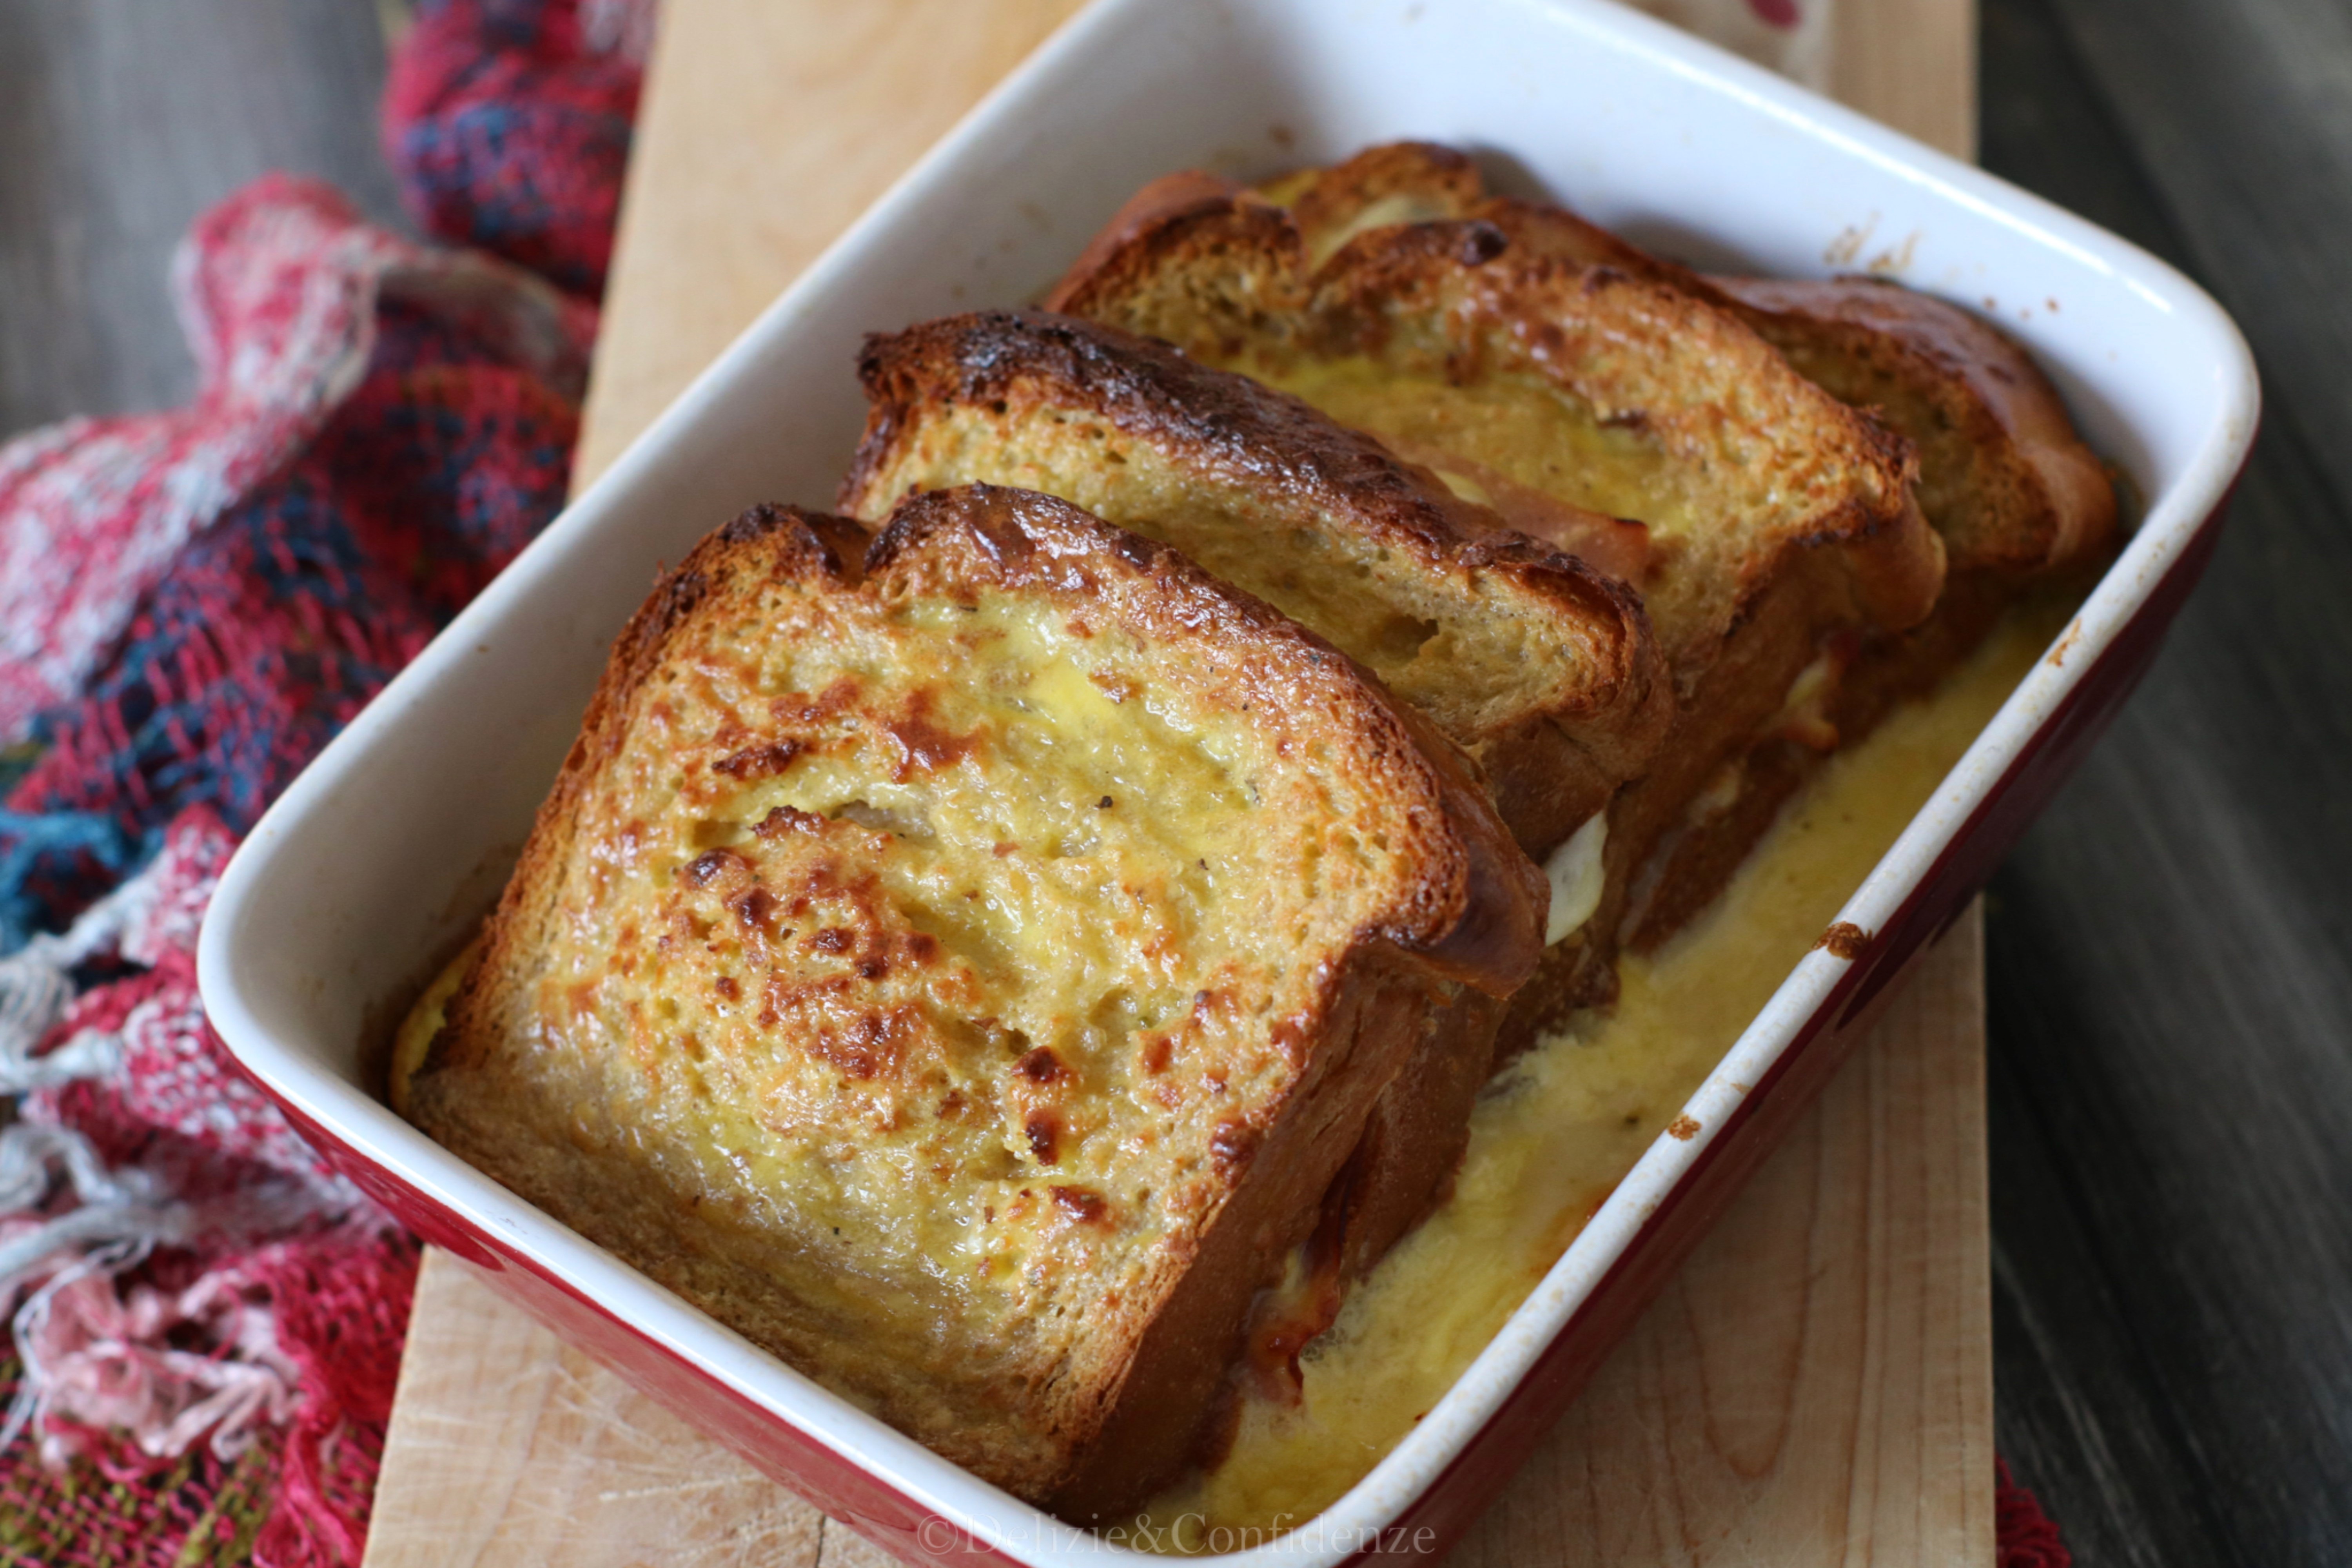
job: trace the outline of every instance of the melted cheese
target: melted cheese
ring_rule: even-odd
[[[388,1097],[394,1110],[404,1116],[409,1113],[409,1081],[425,1062],[433,1041],[445,1024],[447,1008],[480,949],[479,936],[471,941],[433,979],[402,1021],[395,1037],[389,1078]]]
[[[1405,190],[1377,196],[1342,221],[1313,235],[1307,255],[1308,270],[1318,269],[1352,239],[1373,229],[1447,219],[1454,216],[1450,204],[1419,192]],[[1283,187],[1278,184],[1261,192],[1278,205],[1290,205],[1295,202],[1283,200],[1272,193]],[[1310,177],[1294,187],[1300,196],[1311,186],[1317,171],[1302,171]]]
[[[1139,1540],[1183,1547],[1216,1529],[1277,1531],[1313,1517],[1364,1476],[1433,1406],[1532,1289],[1761,1008],[2032,665],[2056,628],[2050,615],[2017,614],[1931,701],[1901,708],[1867,739],[1831,758],[1713,906],[1657,953],[1622,957],[1621,999],[1612,1013],[1582,1015],[1572,1031],[1548,1037],[1490,1085],[1474,1117],[1472,1139],[1452,1197],[1358,1287],[1335,1326],[1305,1352],[1303,1394],[1295,1406],[1249,1395],[1233,1447],[1222,1465],[1155,1501]]]
[[[1544,868],[1550,890],[1545,942],[1553,946],[1580,930],[1597,910],[1606,887],[1605,851],[1607,826],[1606,813],[1597,813],[1549,855]]]

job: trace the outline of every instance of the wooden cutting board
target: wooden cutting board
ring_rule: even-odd
[[[1754,1181],[1463,1547],[1460,1561],[1486,1568],[1586,1564],[1991,1564],[1994,1539],[1980,925],[1971,915],[1934,951],[1877,1031]],[[593,476],[899,172],[1071,10],[1076,0],[667,0],[643,106],[574,483]],[[613,1568],[653,1563],[823,1568],[887,1561],[508,1306],[463,1263],[427,1251],[375,1503],[367,1568]],[[1930,142],[1969,154],[1974,142],[1974,0],[1835,0],[1830,86],[1847,101]]]

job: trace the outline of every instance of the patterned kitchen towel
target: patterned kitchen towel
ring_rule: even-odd
[[[384,232],[318,182],[265,176],[201,216],[177,253],[172,284],[201,377],[194,402],[162,415],[67,422],[0,447],[0,1090],[20,1098],[0,1141],[0,1303],[15,1339],[0,1443],[0,1552],[19,1563],[357,1563],[413,1286],[415,1244],[319,1161],[228,1063],[196,1000],[193,946],[205,901],[235,842],[290,778],[556,511],[564,495],[650,11],[618,0],[452,0],[423,8],[394,55],[384,139],[421,225],[454,249]]]

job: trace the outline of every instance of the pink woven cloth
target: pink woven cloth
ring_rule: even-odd
[[[385,141],[420,220],[449,244],[419,243],[362,221],[339,193],[315,182],[269,175],[201,216],[176,254],[172,282],[201,384],[192,405],[155,415],[69,421],[0,446],[0,1092],[21,1097],[0,1139],[0,1295],[18,1366],[0,1438],[0,1556],[9,1561],[357,1563],[412,1293],[416,1244],[322,1162],[236,1069],[206,1023],[194,982],[195,933],[226,858],[274,795],[561,506],[586,373],[650,8],[626,0],[446,0],[425,5],[394,67]]]
[[[339,223],[316,202],[236,203],[205,216],[179,254],[172,282],[204,384],[195,405],[162,414],[107,420],[72,420],[11,443],[0,458],[0,738],[18,739],[38,712],[79,691],[121,634],[141,595],[163,573],[182,544],[257,480],[278,468],[350,392],[365,364],[373,314],[360,305],[383,270],[415,256],[416,248],[368,227]]]

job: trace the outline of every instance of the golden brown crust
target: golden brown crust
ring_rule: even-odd
[[[1489,222],[1523,249],[1586,266],[1608,267],[1623,273],[1679,286],[1686,275],[1567,210],[1553,205],[1490,194],[1475,162],[1457,151],[1433,143],[1407,142],[1370,147],[1338,164],[1294,177],[1297,192],[1286,204],[1310,255],[1328,258],[1350,239],[1372,226],[1453,220]]]
[[[1257,195],[1212,175],[1179,174],[1139,193],[1052,295],[1054,304],[1169,338],[1199,361],[1115,331],[1022,311],[953,319],[870,343],[862,369],[876,405],[842,505],[875,521],[917,488],[873,541],[849,520],[762,509],[708,540],[632,619],[476,963],[412,1087],[418,1123],[577,1228],[960,1463],[1076,1521],[1101,1521],[1192,1457],[1255,1298],[1314,1226],[1334,1279],[1360,1271],[1421,1217],[1455,1163],[1510,988],[1505,1045],[1610,990],[1616,942],[1654,941],[1715,891],[1831,738],[1946,667],[2021,580],[2098,554],[2113,533],[2113,494],[2030,360],[1966,313],[1864,282],[1782,286],[1697,278],[1557,208],[1488,195],[1471,162],[1443,148],[1397,143]],[[1237,1034],[1232,986],[1202,984],[1181,1025],[1126,1000],[1071,1035],[977,1004],[983,969],[892,876],[894,844],[939,826],[900,798],[916,783],[994,765],[967,700],[1000,689],[981,636],[953,629],[1013,602],[1077,637],[1055,659],[1121,703],[1143,693],[1234,720],[1219,763],[1250,788],[1311,752],[1347,833],[1415,868],[1388,881],[1339,853],[1334,883],[1296,909],[1351,910],[1329,931],[1265,893],[1261,942],[1287,961]],[[1282,571],[1046,483],[1184,554],[1039,496],[953,481],[1019,479],[1061,452],[1036,431],[1066,418],[1123,461],[1149,452],[1192,494],[1261,492],[1268,516],[1411,562],[1423,584],[1469,585],[1463,626],[1539,605],[1590,635],[1587,665],[1513,707],[1413,689],[1372,629],[1432,620],[1400,600],[1365,622],[1287,599]],[[751,1037],[773,1079],[742,1104],[817,1107],[824,1167],[880,1186],[912,1171],[930,1203],[973,1192],[971,1146],[925,1125],[1003,1126],[985,1162],[1020,1171],[1022,1308],[1003,1313],[934,1268],[761,1209],[793,1179],[732,1188],[607,1093],[740,1070],[742,1041],[699,998],[738,982],[779,1016]],[[1764,514],[1688,483],[1730,526],[1632,523],[1412,432],[1370,438],[1235,374],[1360,363],[1455,388],[1536,383],[1687,472],[1777,464],[1772,489],[1812,503]],[[931,607],[953,647],[887,692],[739,678],[745,638],[894,647],[908,606]],[[1543,883],[1510,841],[1539,851],[1606,801],[1611,825],[1603,906],[1580,936],[1538,955]],[[1511,527],[1643,586],[1657,606],[1683,712],[1657,751],[1674,690],[1632,595]],[[687,816],[691,846],[653,893],[604,894]],[[1153,904],[1148,879],[1120,871],[1084,910],[1089,927]],[[865,795],[812,811],[795,779],[864,767]],[[1790,717],[1797,673],[1833,655],[1840,670],[1801,724]],[[771,965],[759,973],[675,942],[707,930]],[[1927,449],[1923,516],[1911,448],[1865,412],[1878,407]],[[1186,961],[1164,935],[1139,947],[1139,975]],[[1286,806],[1264,837],[1280,865],[1305,810]],[[938,460],[948,440],[996,446],[977,471]],[[780,803],[730,839],[726,801]],[[632,978],[658,953],[694,994]],[[973,860],[1025,867],[1034,850],[1007,837]],[[646,1021],[667,998],[687,1006],[687,1036]],[[1150,1200],[1108,1176],[1148,1168]]]
[[[1921,507],[1945,540],[1955,572],[1985,567],[2024,574],[2058,569],[2101,555],[2110,547],[2116,524],[2116,498],[2104,467],[2083,443],[2047,379],[2013,340],[1958,306],[1876,278],[1794,280],[1701,274],[1645,252],[1559,205],[1488,194],[1475,163],[1451,149],[1406,142],[1371,148],[1305,181],[1290,205],[1310,252],[1320,254],[1371,218],[1409,209],[1414,221],[1445,218],[1489,222],[1528,251],[1650,279],[1731,310],[1789,356],[1796,368],[1846,402],[1875,411],[1921,450]]]
[[[1433,1009],[1516,986],[1535,960],[1542,888],[1452,746],[1330,647],[1160,547],[1042,496],[980,488],[918,497],[856,561],[852,523],[767,509],[715,533],[666,578],[625,633],[474,966],[409,1090],[417,1124],[551,1213],[978,1474],[1079,1518],[1124,1504],[1180,1463],[1216,1394],[1252,1295],[1297,1241]],[[971,916],[933,906],[964,879],[999,902],[1102,867],[1118,887],[1086,899],[1103,957],[1049,980],[1055,948],[1008,959]],[[1093,775],[1012,763],[1092,748],[1115,769],[1123,745],[1201,778],[1155,807],[1147,773],[1094,801]],[[971,834],[989,816],[1065,824],[1042,849]],[[1222,833],[1188,897],[1155,896],[1159,878],[1194,878],[1183,833]],[[1230,898],[1245,928],[1198,924]],[[1108,837],[1072,848],[1070,822]]]
[[[1431,143],[1408,142],[1375,146],[1316,174],[1285,205],[1300,232],[1311,264],[1318,267],[1358,235],[1370,228],[1475,217],[1486,193],[1483,177],[1473,162],[1456,151]]]
[[[1798,572],[1845,581],[1848,604],[1822,605],[1841,619],[1900,630],[1927,615],[1943,578],[1942,552],[1910,494],[1915,464],[1907,443],[1878,424],[1820,395],[1745,326],[1691,296],[1651,279],[1528,253],[1495,226],[1475,219],[1369,232],[1350,241],[1318,277],[1316,307],[1328,353],[1376,351],[1407,330],[1429,333],[1423,357],[1456,375],[1477,374],[1482,358],[1501,355],[1595,409],[1602,422],[1624,425],[1655,438],[1673,463],[1725,467],[1728,452],[1754,466],[1781,457],[1776,471],[1803,499],[1796,507],[1724,521],[1738,542],[1682,582],[1670,560],[1642,584],[1683,677],[1704,666],[1761,596]]]
[[[1461,750],[1413,710],[1391,700],[1355,661],[1261,601],[1225,585],[1162,542],[1112,526],[1049,495],[980,484],[908,497],[866,551],[865,573],[898,593],[947,593],[973,579],[1053,595],[1075,609],[1100,605],[1156,643],[1180,648],[1247,647],[1225,673],[1241,689],[1243,708],[1305,729],[1339,701],[1356,707],[1351,747],[1383,766],[1394,801],[1439,800],[1451,840],[1433,833],[1423,843],[1412,895],[1378,933],[1425,970],[1501,997],[1517,989],[1535,962],[1526,910],[1544,900],[1543,886],[1504,827]]]
[[[1955,570],[1990,569],[2022,574],[2062,571],[2111,549],[2117,521],[2115,489],[2103,466],[2082,442],[2054,390],[2029,356],[2006,335],[1954,305],[1885,280],[1858,278],[1815,280],[1713,278],[1709,282],[1800,366],[1842,397],[1877,407],[1912,435],[1923,450],[1923,504],[1944,534]]]
[[[2104,468],[2077,436],[2053,388],[2018,344],[1959,308],[1879,279],[1793,280],[1713,278],[1692,282],[1724,300],[1828,391],[1873,411],[1914,439],[1921,453],[1920,506],[1946,542],[1949,569],[1935,614],[1918,626],[1832,649],[1834,679],[1816,699],[1815,735],[1796,741],[1766,730],[1742,763],[1737,793],[1725,806],[1672,823],[1626,940],[1636,948],[1654,947],[1713,897],[1831,747],[1866,735],[1897,701],[1923,696],[1974,649],[2019,595],[2074,581],[2114,551],[2117,520],[2115,489]]]
[[[1645,765],[1671,718],[1671,688],[1636,596],[1621,584],[1505,527],[1499,518],[1298,400],[1113,328],[1037,311],[994,311],[944,319],[867,342],[859,370],[870,400],[866,432],[838,501],[852,515],[878,518],[909,490],[970,481],[1013,483],[1062,495],[1121,525],[1167,541],[1234,584],[1275,604],[1372,668],[1480,762],[1505,818],[1530,855],[1545,855]]]
[[[1471,1116],[1480,1091],[1494,1073],[1497,1033],[1508,1003],[1465,989],[1448,1008],[1431,1014],[1424,1026],[1426,1040],[1376,1105],[1348,1169],[1327,1194],[1321,1236],[1328,1255],[1312,1261],[1343,1287],[1367,1271],[1444,1200],[1468,1145]],[[1335,1308],[1343,1292],[1332,1291]]]
[[[1040,303],[1046,310],[1126,327],[1137,321],[1176,325],[1182,338],[1154,332],[1182,348],[1192,342],[1210,346],[1213,357],[1231,357],[1245,346],[1248,331],[1278,331],[1303,307],[1308,268],[1302,234],[1285,210],[1244,190],[1215,198],[1204,193],[1181,205],[1139,213],[1126,224],[1123,239],[1100,247],[1091,243]]]
[[[447,1005],[448,1022],[434,1041],[425,1071],[477,1066],[495,1036],[480,1022],[488,978],[514,971],[554,919],[555,871],[572,855],[581,804],[625,739],[630,708],[645,682],[659,669],[670,639],[712,593],[712,573],[751,569],[845,586],[859,580],[866,535],[847,520],[765,503],[747,510],[701,542],[679,566],[661,575],[649,597],[624,626],[549,796],[539,808],[525,849],[482,934],[485,950]]]
[[[1237,1192],[1176,1283],[1148,1341],[1139,1345],[1074,1468],[1041,1500],[1059,1516],[1089,1524],[1110,1522],[1193,1459],[1219,1398],[1231,1396],[1230,1371],[1241,1354],[1251,1301],[1278,1279],[1287,1257],[1308,1239],[1319,1212],[1318,1202],[1356,1148],[1380,1099],[1374,1073],[1344,1060],[1299,1089],[1300,1098],[1317,1100],[1319,1115],[1288,1117],[1251,1152],[1249,1170],[1261,1177]],[[1328,1028],[1394,1077],[1412,1058],[1429,1000],[1424,989],[1366,959],[1356,959],[1334,984]]]
[[[1222,212],[1243,189],[1235,181],[1202,171],[1186,169],[1155,179],[1138,190],[1089,241],[1068,270],[1068,277],[1088,277],[1148,229],[1195,214]]]

